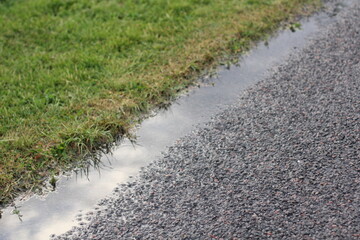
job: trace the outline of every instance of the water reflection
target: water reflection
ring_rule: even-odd
[[[235,103],[241,91],[260,80],[271,66],[288,55],[293,48],[304,46],[307,37],[318,30],[321,23],[330,20],[323,14],[322,16],[313,17],[309,20],[302,23],[302,29],[293,33],[288,30],[283,32],[268,42],[268,46],[260,45],[241,60],[241,67],[232,66],[230,70],[220,69],[218,77],[210,79],[216,84],[205,85],[198,89],[193,89],[185,96],[180,98],[167,110],[161,111],[155,116],[145,120],[136,132],[137,138],[137,145],[126,139],[110,154],[103,154],[101,158],[101,170],[89,170],[87,177],[78,177],[74,175],[61,178],[58,182],[56,191],[49,193],[46,198],[34,197],[24,202],[17,202],[23,217],[21,222],[17,216],[11,214],[12,208],[8,208],[3,211],[3,217],[0,221],[0,239],[8,240],[31,239],[48,239],[51,234],[60,234],[65,232],[75,225],[79,223],[76,219],[77,215],[92,209],[99,200],[110,194],[116,186],[129,180],[129,176],[136,175],[141,167],[145,166],[155,159],[170,145],[178,138],[188,133],[197,125],[201,125],[226,106]]]

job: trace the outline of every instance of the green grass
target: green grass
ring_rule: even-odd
[[[8,201],[19,192],[37,188],[47,177],[56,173],[73,162],[81,159],[84,155],[97,149],[103,144],[111,142],[119,134],[125,134],[138,120],[140,115],[155,107],[166,103],[180,90],[191,84],[200,71],[218,63],[223,57],[238,53],[248,48],[251,42],[265,36],[282,22],[297,14],[304,13],[303,5],[319,6],[319,0],[101,0],[0,0],[0,204]]]

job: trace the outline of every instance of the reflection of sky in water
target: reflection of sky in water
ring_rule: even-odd
[[[305,42],[304,38],[318,29],[315,18],[303,24],[302,30],[294,33],[287,31],[280,34],[269,42],[269,47],[259,46],[241,61],[241,67],[233,67],[229,70],[221,70],[218,77],[213,79],[215,87],[205,86],[190,92],[189,96],[181,98],[166,111],[162,111],[157,115],[144,121],[136,133],[138,137],[136,146],[125,140],[122,145],[115,150],[112,155],[104,156],[103,161],[105,166],[100,172],[96,170],[90,171],[88,178],[84,177],[75,177],[63,178],[58,184],[56,192],[49,194],[44,201],[36,197],[19,204],[23,222],[19,222],[18,216],[9,214],[12,210],[11,208],[5,209],[3,217],[0,221],[0,238],[5,240],[38,239],[48,239],[51,234],[62,234],[77,224],[76,215],[91,210],[99,200],[110,194],[117,184],[126,182],[131,175],[136,175],[140,168],[153,160],[178,138],[190,132],[195,125],[203,123],[225,106],[236,102],[238,94],[251,84],[259,80],[270,66],[288,54],[292,48],[302,46]]]

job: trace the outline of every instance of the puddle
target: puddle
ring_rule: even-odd
[[[62,234],[79,223],[76,219],[77,215],[84,213],[94,208],[97,202],[111,193],[118,184],[129,181],[129,177],[137,174],[140,168],[146,165],[161,155],[161,151],[165,151],[167,146],[171,145],[177,139],[192,131],[194,127],[205,123],[215,114],[219,112],[228,105],[236,102],[241,91],[261,80],[269,68],[283,59],[295,48],[300,48],[306,44],[306,39],[330,21],[330,17],[322,13],[301,22],[301,29],[294,32],[287,30],[281,32],[266,44],[262,43],[241,59],[240,66],[231,66],[230,71],[220,67],[217,77],[208,80],[215,85],[205,86],[191,90],[187,95],[180,98],[167,110],[161,111],[155,116],[145,120],[136,132],[137,138],[137,143],[134,147],[129,140],[125,140],[113,151],[112,155],[103,155],[102,160],[104,165],[101,170],[91,170],[86,178],[73,176],[61,179],[57,185],[57,190],[49,194],[45,199],[34,197],[24,202],[17,202],[18,209],[22,215],[22,222],[16,215],[10,214],[14,209],[9,207],[3,210],[3,215],[0,221],[0,239],[7,240],[30,239],[39,240],[48,239],[51,234]]]

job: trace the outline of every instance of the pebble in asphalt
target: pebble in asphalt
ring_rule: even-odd
[[[272,71],[268,77],[242,95],[239,102],[218,115],[205,127],[195,131],[172,146],[162,158],[142,170],[134,182],[119,186],[112,197],[103,200],[104,210],[93,214],[90,222],[56,238],[61,239],[272,239],[360,239],[360,4],[356,2],[353,7],[339,14],[335,23],[327,27],[303,49],[296,52],[284,63]]]

